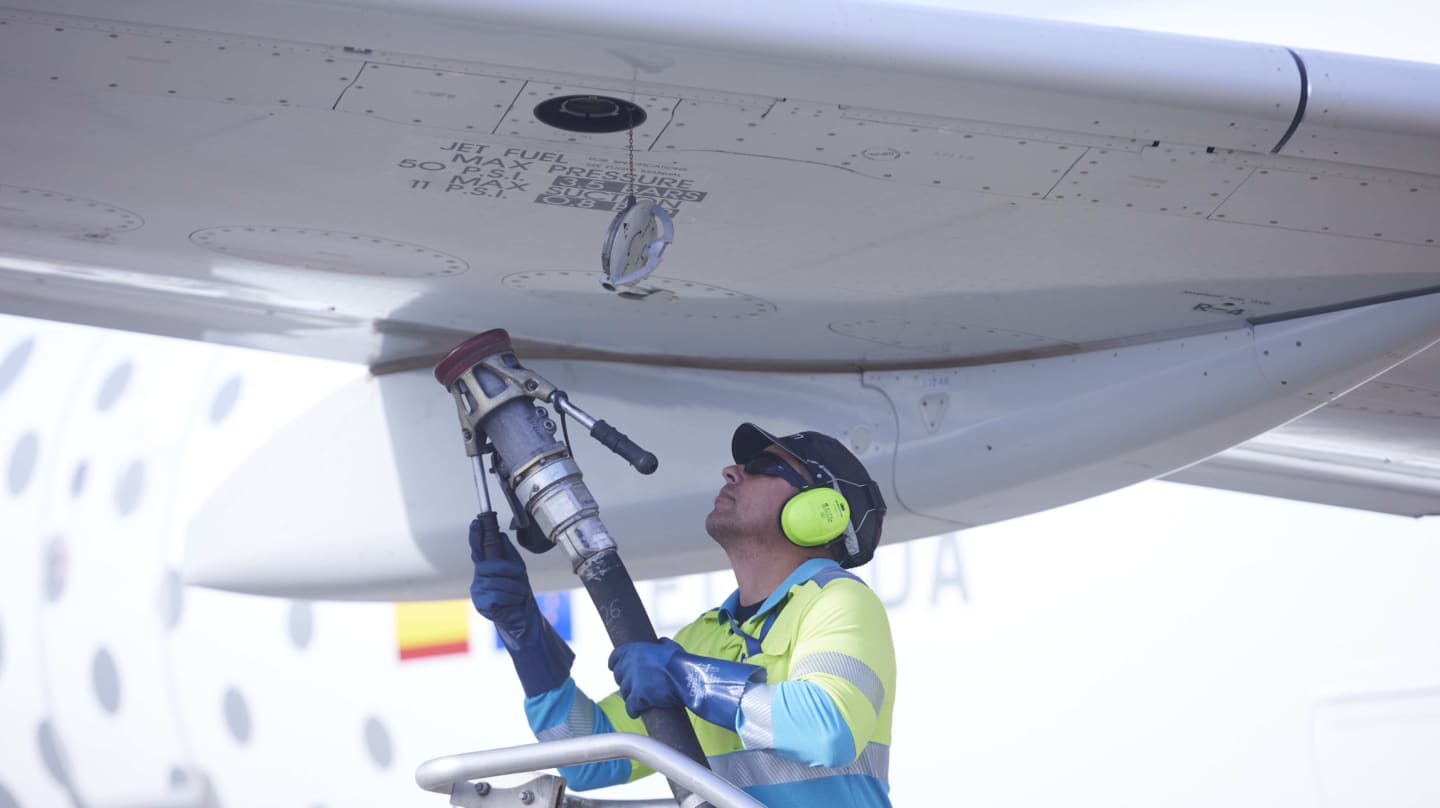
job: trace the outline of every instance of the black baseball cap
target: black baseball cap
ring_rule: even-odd
[[[849,505],[851,530],[834,541],[840,548],[840,562],[843,567],[850,568],[865,564],[870,560],[879,542],[882,522],[886,507],[878,486],[870,476],[863,463],[839,441],[823,433],[808,431],[777,437],[748,421],[738,426],[732,438],[732,457],[736,463],[743,464],[753,459],[772,444],[805,467],[818,484],[836,487]]]

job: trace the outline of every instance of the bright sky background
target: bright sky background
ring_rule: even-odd
[[[941,6],[991,13],[1041,18],[1255,42],[1440,64],[1440,4],[1432,0],[1376,0],[1367,3],[1354,0],[1091,0],[1085,3],[1062,0],[912,0],[904,4]]]

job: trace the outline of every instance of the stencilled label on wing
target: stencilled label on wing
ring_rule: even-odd
[[[671,162],[662,162],[636,157],[633,174],[628,158],[608,158],[580,152],[555,151],[529,146],[471,141],[439,140],[416,144],[394,164],[410,191],[430,195],[445,195],[458,199],[515,200],[539,204],[611,212],[622,209],[629,193],[641,199],[649,199],[673,215],[686,207],[700,204],[709,196],[686,166]]]
[[[1264,310],[1272,308],[1274,304],[1269,300],[1251,297],[1192,290],[1183,290],[1182,295],[1206,299],[1191,305],[1191,311],[1228,315],[1237,317],[1264,313]]]

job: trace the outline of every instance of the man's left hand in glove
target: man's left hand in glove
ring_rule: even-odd
[[[689,654],[676,642],[666,638],[653,642],[631,642],[616,648],[610,656],[609,663],[628,713],[633,717],[650,708],[684,706],[702,718],[732,731],[736,729],[741,698],[748,686],[766,682],[766,670],[759,666]]]

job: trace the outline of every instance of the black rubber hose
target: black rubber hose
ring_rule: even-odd
[[[617,647],[628,642],[656,642],[657,636],[631,579],[617,551],[612,549],[600,552],[585,561],[577,571],[599,614],[613,645]],[[708,762],[699,744],[686,711],[683,707],[649,709],[641,714],[648,735],[675,749],[708,768]],[[679,803],[683,803],[690,792],[672,781],[671,786]]]

